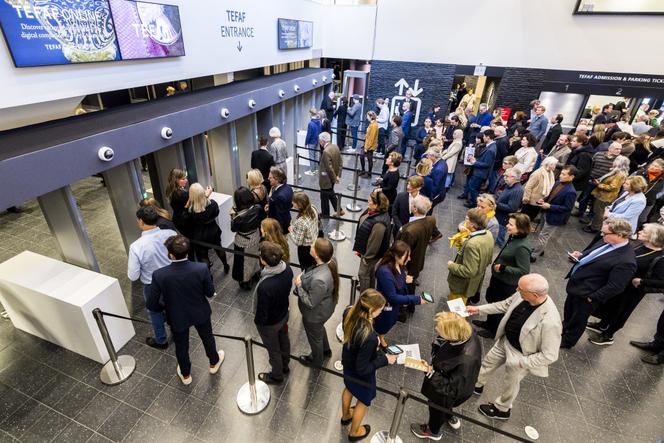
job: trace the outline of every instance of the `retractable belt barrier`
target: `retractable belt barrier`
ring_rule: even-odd
[[[249,335],[243,337],[213,333],[213,336],[234,341],[244,342],[248,377],[248,382],[242,385],[237,394],[237,405],[240,410],[249,415],[257,414],[266,408],[270,400],[271,394],[268,385],[260,380],[256,380],[253,352],[253,344],[267,350],[266,346]],[[529,443],[531,440],[519,436],[439,405],[424,398],[419,397],[404,387],[400,387],[398,393],[379,386],[375,386],[377,391],[398,399],[397,404],[389,430],[380,431],[373,436],[381,441],[388,441],[395,442],[400,440],[397,434],[407,400],[412,399],[417,402],[428,406],[441,412],[455,416],[470,423],[500,434],[519,442]],[[148,324],[152,322],[140,318],[130,317],[107,312],[94,308],[93,314],[97,322],[109,355],[110,359],[102,369],[100,376],[103,383],[109,385],[116,385],[122,383],[131,376],[135,369],[136,365],[133,357],[124,355],[118,357],[111,340],[103,317],[110,317]],[[300,357],[287,353],[281,353],[290,359],[296,361],[305,366],[339,377],[368,388],[374,389],[374,385],[323,366],[303,361]],[[107,366],[115,377],[113,380],[108,380],[106,372]]]

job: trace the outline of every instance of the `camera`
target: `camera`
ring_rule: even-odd
[[[173,134],[173,130],[172,129],[168,127],[165,127],[161,129],[161,137],[166,140],[171,139]]]
[[[318,81],[316,79],[312,79],[312,83],[314,86],[317,85]]]
[[[293,86],[294,91],[297,92],[300,90],[299,84],[298,86],[297,84]]]
[[[281,89],[278,92],[278,96],[282,98],[285,96],[285,91]]]
[[[323,76],[322,79],[323,82],[326,82],[327,80],[327,76]]]
[[[114,158],[114,150],[109,147],[100,147],[98,151],[98,158],[103,161],[109,162],[110,161]]]
[[[256,101],[252,99],[251,98],[248,102],[248,106],[252,109],[255,108],[256,104]]]
[[[228,118],[230,115],[230,110],[227,108],[222,108],[220,112],[221,117],[224,118]]]

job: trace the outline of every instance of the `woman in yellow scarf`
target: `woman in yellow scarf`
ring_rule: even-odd
[[[494,240],[497,238],[499,226],[498,222],[495,217],[496,202],[493,195],[484,193],[477,198],[477,207],[481,209],[486,214],[488,222],[486,228],[493,236]],[[450,241],[450,248],[456,247],[459,250],[468,237],[470,233],[462,222],[459,226],[459,232],[448,238]]]

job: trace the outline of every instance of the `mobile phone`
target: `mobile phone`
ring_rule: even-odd
[[[433,298],[430,293],[424,292],[423,292],[421,296],[423,299],[429,303],[433,303]]]
[[[576,258],[572,253],[568,252],[567,251],[567,256],[573,261],[576,263],[580,262],[578,261],[580,260]]]
[[[399,346],[395,345],[389,345],[386,350],[388,354],[397,355],[403,353],[403,351]]]

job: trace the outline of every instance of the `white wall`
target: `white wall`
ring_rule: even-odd
[[[376,18],[376,6],[363,5],[355,6],[327,6],[323,8],[321,17],[324,33],[324,41],[323,56],[330,58],[339,58],[363,60],[367,61],[373,58],[372,54],[374,39],[374,25]]]
[[[664,58],[659,56],[657,32],[664,24],[662,16],[574,16],[572,13],[577,0],[475,0],[468,4],[445,0],[379,0],[378,5],[378,19],[374,59],[447,63],[454,64],[524,67],[652,74],[664,73]],[[638,42],[652,43],[639,46]]]

